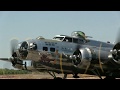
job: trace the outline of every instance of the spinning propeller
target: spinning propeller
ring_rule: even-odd
[[[11,57],[9,58],[0,58],[0,60],[1,60],[9,62],[13,63],[11,64],[16,67],[17,66],[18,68],[22,68],[23,67],[20,65],[25,65],[26,68],[26,64],[23,64],[23,61],[19,59],[15,51],[17,50],[18,44],[18,40],[16,39],[11,39],[10,42],[10,51]],[[18,65],[16,65],[16,64],[17,64]]]
[[[76,45],[76,50],[73,54],[73,56],[74,54],[77,62],[76,64],[77,64],[79,68],[84,68],[85,70],[84,74],[85,73],[86,73],[91,63],[92,56],[91,51],[91,49],[89,48],[82,48],[81,44],[80,46],[79,44],[77,47]],[[88,57],[90,58],[87,58]]]
[[[12,39],[10,42],[10,50],[11,58],[0,58],[0,60],[4,60],[5,62],[5,60],[10,62],[15,59],[14,58],[16,55],[14,53],[17,47],[18,41],[17,39]]]
[[[115,44],[112,50],[110,50],[111,54],[111,55],[107,57],[111,59],[114,61],[119,64],[120,64],[120,60],[119,62],[120,58],[120,28],[119,28],[116,39],[114,44]],[[100,57],[101,45],[103,44],[100,45],[99,54],[99,61],[100,67],[103,73],[103,68],[102,67]],[[113,64],[114,64],[114,63],[113,62]]]
[[[17,48],[18,42],[18,40],[16,39],[12,39],[10,42],[10,46],[11,56],[14,57],[14,53]]]
[[[118,30],[117,37],[115,43],[116,45],[119,41],[120,43],[120,27]]]
[[[9,61],[7,62],[12,62],[13,66],[14,65],[16,64],[16,60],[18,60],[17,57],[16,53],[15,52],[16,48],[17,50],[18,40],[16,39],[11,39],[10,44],[10,51],[11,57],[9,58],[0,58],[0,60]]]
[[[112,56],[115,62],[119,64],[120,64],[120,27],[117,34],[117,36],[114,47],[113,46],[113,50],[111,50]]]
[[[101,42],[99,49],[98,57],[99,61],[99,65],[102,72],[104,72],[103,69],[100,57],[100,53],[102,44]]]

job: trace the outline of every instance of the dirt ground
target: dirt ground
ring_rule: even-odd
[[[0,79],[53,79],[53,77],[49,74],[45,72],[40,72],[42,73],[37,73],[27,74],[23,74],[9,75],[0,75]],[[81,74],[77,75],[81,78],[75,78],[71,77],[74,76],[72,74],[68,74],[66,79],[101,79],[99,77],[94,75]],[[56,74],[57,77],[63,77],[63,74]],[[104,78],[104,77],[103,76],[103,78]]]

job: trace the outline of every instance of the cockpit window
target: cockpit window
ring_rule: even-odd
[[[52,39],[59,40],[63,40],[64,37],[55,37]]]
[[[65,37],[63,41],[68,42],[72,42],[72,38],[66,37]]]

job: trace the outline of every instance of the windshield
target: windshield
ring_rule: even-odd
[[[64,37],[55,37],[52,39],[59,40],[63,40]]]

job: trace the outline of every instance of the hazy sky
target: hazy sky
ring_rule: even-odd
[[[107,42],[107,41],[114,42],[116,38],[117,33],[120,26],[120,12],[118,11],[0,11],[0,42],[1,40],[0,47],[0,57],[10,57],[10,40],[13,38],[17,38],[19,41],[28,39],[29,38],[35,38],[39,36],[43,36],[45,38],[52,38],[57,34],[62,34],[71,35],[71,32],[76,31],[82,31],[86,33],[86,35],[94,37],[91,39],[94,39]],[[0,68],[3,67],[12,68],[11,64],[6,62],[0,61]]]

